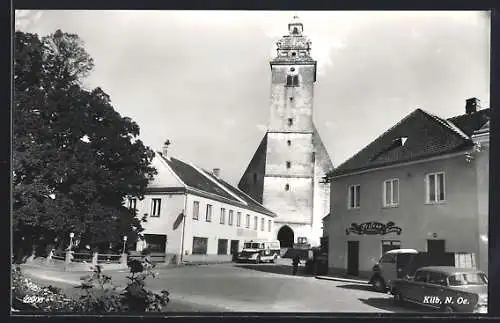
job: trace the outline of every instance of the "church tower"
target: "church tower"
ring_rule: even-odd
[[[316,78],[316,62],[311,56],[311,42],[303,34],[303,25],[295,16],[288,26],[288,33],[277,42],[277,55],[270,62],[272,76],[271,81],[270,116],[267,132],[248,167],[240,181],[238,187],[277,214],[274,227],[276,239],[280,240],[283,247],[290,247],[294,243],[301,242],[304,238],[313,245],[319,245],[321,235],[322,219],[329,211],[329,186],[321,181],[322,177],[334,167],[316,129],[313,120],[313,97]]]

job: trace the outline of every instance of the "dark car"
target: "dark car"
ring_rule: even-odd
[[[484,272],[473,269],[458,268],[446,266],[433,266],[429,267],[423,267],[417,270],[413,278],[401,279],[397,279],[392,282],[391,288],[391,292],[394,296],[394,302],[400,305],[405,302],[409,302],[424,306],[441,310],[447,312],[464,312],[487,313],[488,289],[488,281],[487,276]]]

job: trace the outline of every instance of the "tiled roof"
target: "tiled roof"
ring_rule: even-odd
[[[412,161],[458,151],[472,146],[471,134],[482,126],[488,119],[489,109],[481,110],[473,114],[463,115],[446,120],[430,114],[420,109],[416,109],[398,123],[341,165],[329,173],[328,177],[343,175],[358,171]]]
[[[247,203],[247,207],[257,212],[258,212],[274,216],[276,215],[275,213],[267,209],[242,191],[237,188],[234,187],[220,178],[218,178],[207,172],[207,173],[212,179],[216,181],[223,186],[232,193],[234,194]]]
[[[473,132],[481,128],[489,119],[490,109],[483,109],[471,114],[466,114],[447,119],[454,124],[459,128],[466,134],[470,137],[473,133]]]
[[[160,156],[170,167],[176,174],[188,187],[210,194],[215,197],[223,198],[227,202],[234,205],[257,212],[273,216],[275,216],[275,214],[236,188],[208,172],[198,168],[194,165],[186,163],[176,158],[166,158],[160,155]]]

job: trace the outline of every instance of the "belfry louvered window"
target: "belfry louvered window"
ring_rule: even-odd
[[[299,86],[299,79],[298,75],[287,75],[287,80],[286,85],[290,87],[295,87]]]

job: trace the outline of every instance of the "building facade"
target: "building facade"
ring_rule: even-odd
[[[313,122],[313,104],[314,84],[316,80],[316,61],[310,56],[311,42],[303,34],[303,25],[295,16],[293,21],[288,25],[288,35],[283,36],[277,43],[277,55],[270,63],[272,76],[270,117],[268,129],[240,181],[238,187],[270,210],[277,214],[274,235],[281,243],[282,247],[290,247],[301,238],[307,238],[308,242],[318,246],[322,231],[322,219],[329,211],[329,186],[321,180],[333,167],[331,160]]]
[[[466,106],[466,113],[455,118],[443,119],[418,109],[406,117],[328,175],[331,186],[331,214],[328,220],[329,256],[329,270],[333,273],[341,273],[355,276],[368,277],[373,266],[384,252],[397,248],[410,248],[425,252],[455,252],[455,264],[462,266],[475,266],[487,271],[487,247],[481,237],[487,234],[488,213],[487,208],[488,192],[485,186],[487,182],[488,154],[484,144],[480,150],[473,135],[489,121],[489,109],[477,110],[478,99],[468,99]]]
[[[146,222],[142,224],[144,228],[144,238],[136,243],[136,251],[141,251],[146,247],[155,252],[167,254],[167,262],[228,261],[233,253],[241,251],[244,241],[254,240],[267,241],[272,240],[274,233],[274,222],[275,214],[238,189],[225,182],[220,176],[219,169],[209,172],[189,163],[170,157],[165,152],[156,154],[152,164],[158,170],[158,174],[149,185],[143,200],[132,199],[128,201],[129,207],[136,208],[138,218],[146,217]]]

